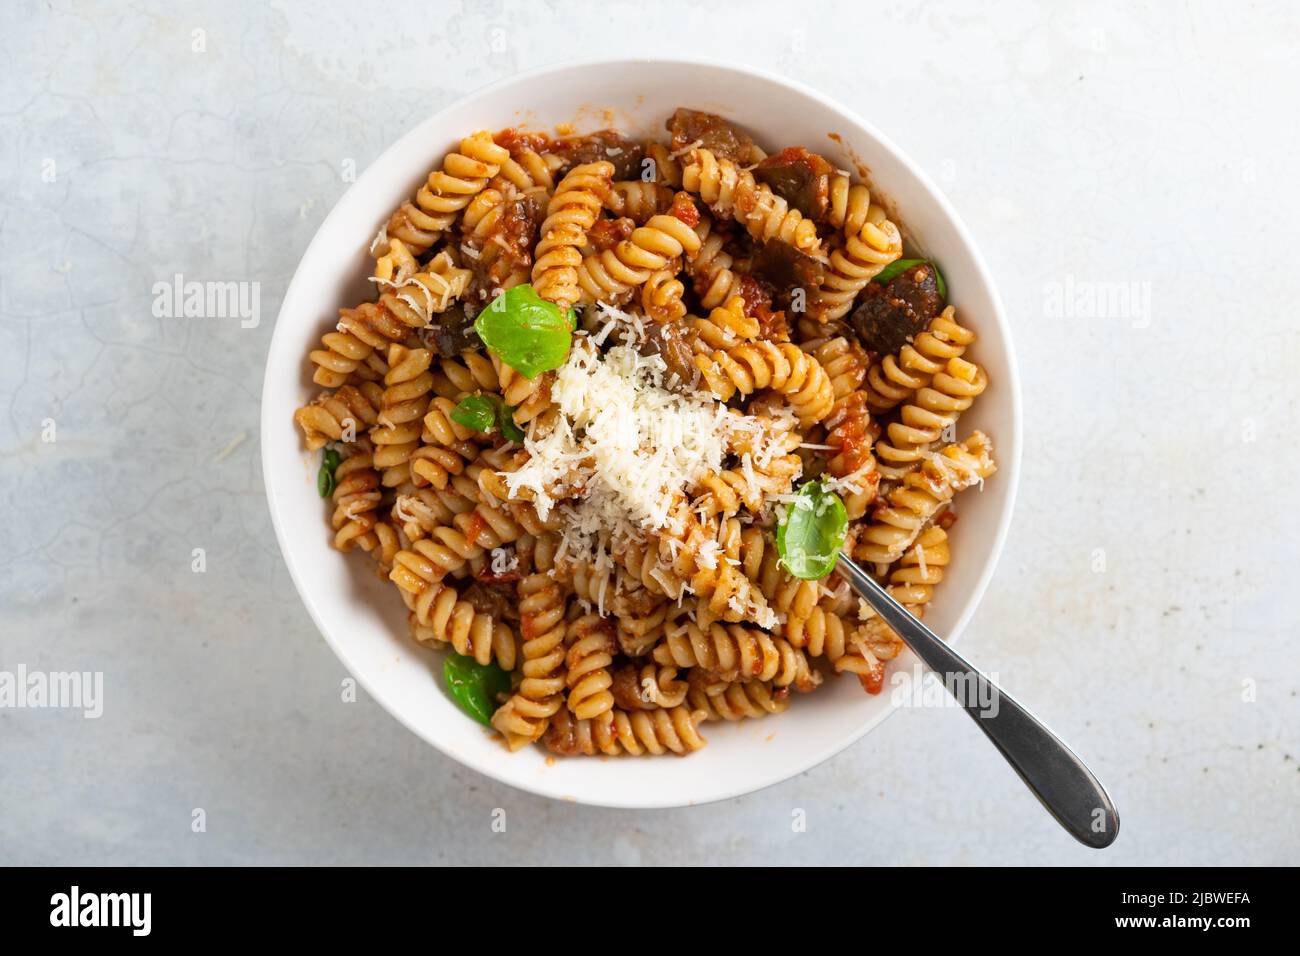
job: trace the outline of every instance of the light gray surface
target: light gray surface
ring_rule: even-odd
[[[486,4],[471,11],[322,2],[294,11],[259,4],[106,8],[21,4],[0,35],[0,399],[0,669],[103,671],[104,716],[90,721],[69,710],[0,710],[0,863],[392,862],[1280,864],[1300,858],[1295,507],[1299,272],[1292,261],[1300,199],[1294,168],[1297,15],[1284,7],[1182,6],[1142,12],[1124,3],[1047,12],[1042,4],[837,4],[792,21],[785,3],[753,3],[748,25],[705,4]],[[257,434],[261,369],[279,301],[305,244],[343,190],[349,161],[360,170],[400,133],[461,94],[521,69],[571,56],[656,53],[719,56],[766,67],[833,94],[881,127],[939,181],[979,240],[1013,318],[1027,405],[1025,472],[1008,550],[962,647],[1077,747],[1112,791],[1124,819],[1120,841],[1102,855],[1073,845],[955,709],[905,710],[847,752],[802,777],[745,798],[679,812],[616,812],[550,802],[499,786],[439,756],[369,701],[340,702],[343,669],[316,634],[285,572],[264,507]],[[187,279],[261,281],[263,321],[156,319],[151,287],[180,271]],[[1053,308],[1057,291],[1097,293],[1105,282],[1133,283],[1150,310]],[[192,572],[192,548],[206,549],[207,573]],[[506,810],[507,833],[492,832],[493,808]],[[195,807],[206,811],[206,832],[191,832]],[[795,809],[806,811],[807,832],[792,832]]]

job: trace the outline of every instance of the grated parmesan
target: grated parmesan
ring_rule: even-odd
[[[637,347],[645,335],[639,318],[601,304],[595,317],[602,323],[592,335],[577,335],[567,360],[555,375],[551,397],[559,414],[531,421],[523,443],[529,459],[517,470],[501,474],[512,498],[529,498],[543,521],[555,510],[565,519],[559,551],[566,560],[591,563],[596,569],[612,567],[610,555],[661,532],[667,548],[678,548],[683,516],[679,506],[688,490],[707,475],[721,473],[724,459],[739,437],[756,449],[764,442],[776,444],[769,432],[780,425],[737,413],[707,393],[682,394],[665,389],[667,366],[658,354],[641,355]],[[708,543],[696,557],[702,568],[717,568],[721,548]],[[596,347],[613,336],[620,342],[601,356]]]

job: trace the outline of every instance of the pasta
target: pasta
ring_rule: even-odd
[[[540,296],[564,308],[574,305],[579,299],[578,270],[582,263],[581,248],[586,245],[587,233],[593,226],[611,187],[613,166],[606,161],[577,166],[566,174],[549,203],[546,218],[541,227],[541,235],[532,272],[532,280]]]
[[[487,184],[509,158],[509,151],[495,143],[490,133],[481,131],[461,141],[458,150],[448,154],[441,168],[433,170],[412,201],[407,202],[392,215],[384,231],[388,240],[396,239],[405,243],[416,256],[429,249],[453,225],[458,215]],[[389,252],[385,247],[380,254]]]
[[[706,745],[699,726],[775,715],[837,674],[854,674],[867,692],[879,693],[902,641],[835,576],[820,580],[792,565],[779,529],[811,480],[844,505],[844,546],[918,619],[932,605],[949,566],[955,498],[995,473],[992,440],[978,429],[956,441],[958,421],[991,385],[975,356],[976,333],[959,321],[932,263],[904,260],[903,232],[863,184],[798,146],[769,155],[723,118],[683,108],[668,119],[669,142],[632,140],[610,131],[558,138],[515,129],[467,136],[389,219],[373,245],[373,300],[346,307],[307,358],[317,393],[293,414],[307,449],[322,455],[319,491],[327,499],[333,547],[368,554],[381,576],[397,587],[413,640],[500,679],[474,707],[451,695],[515,751],[535,744],[557,756],[686,755]]]
[[[710,149],[693,149],[682,175],[683,187],[700,196],[716,215],[735,219],[743,225],[755,240],[779,239],[804,252],[816,253],[821,251],[821,242],[813,222],[803,217],[798,209],[789,208],[788,203],[765,185],[756,182],[751,172],[739,167],[728,159],[717,157]]]
[[[871,411],[878,413],[889,411],[929,384],[935,374],[941,371],[951,359],[960,357],[975,338],[974,333],[958,324],[953,307],[948,305],[913,342],[903,345],[896,354],[889,354],[871,367],[867,374],[868,402]]]
[[[741,344],[697,358],[696,363],[713,394],[724,402],[737,395],[747,396],[761,389],[770,388],[788,398],[800,422],[805,425],[813,424],[828,416],[833,404],[833,392],[829,377],[818,361],[792,344],[779,345],[765,341]]]

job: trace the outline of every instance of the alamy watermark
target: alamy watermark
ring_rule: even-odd
[[[25,665],[19,663],[14,670],[0,670],[0,709],[68,709],[81,710],[85,719],[97,719],[103,714],[103,672],[48,672],[36,670],[29,671]]]
[[[959,707],[976,712],[979,717],[992,718],[997,716],[999,708],[998,676],[990,673],[987,679],[981,679],[980,673],[957,671],[938,674],[916,665],[910,670],[896,670],[890,677],[891,690],[890,699],[893,706],[922,708]]]
[[[1043,313],[1049,318],[1119,320],[1129,321],[1134,329],[1144,329],[1150,327],[1152,319],[1151,307],[1152,289],[1150,282],[1126,280],[1094,280],[1078,279],[1072,274],[1066,274],[1063,281],[1046,282],[1043,287]]]
[[[260,281],[186,281],[182,274],[176,273],[171,281],[158,281],[152,286],[153,299],[152,314],[159,318],[239,319],[242,328],[256,328],[260,323]]]
[[[79,885],[72,885],[68,892],[54,894],[50,899],[51,910],[49,920],[52,927],[114,927],[129,928],[134,936],[148,936],[151,931],[151,892],[98,893],[81,891]]]

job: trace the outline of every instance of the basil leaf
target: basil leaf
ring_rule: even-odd
[[[515,422],[513,416],[515,409],[502,402],[499,409],[500,421],[503,436],[509,441],[523,443],[525,436],[523,431]]]
[[[937,291],[943,300],[947,301],[947,290],[946,283],[940,270],[934,262],[928,260],[912,258],[896,260],[888,265],[875,276],[872,281],[883,284],[892,280],[909,268],[919,265],[928,263],[934,270]]]
[[[809,580],[824,578],[834,570],[840,549],[844,543],[848,522],[846,509],[838,495],[826,489],[821,481],[811,481],[802,486],[777,529],[777,546],[783,565],[796,577]]]
[[[576,319],[571,309],[563,312],[554,304],[541,299],[529,283],[515,286],[498,296],[476,318],[474,327],[481,340],[508,365],[529,379],[563,364],[567,356]]]
[[[500,698],[511,690],[511,676],[494,662],[483,666],[473,658],[452,652],[445,658],[443,670],[449,693],[455,703],[467,714],[484,725],[490,725],[491,717],[500,705]]]
[[[925,263],[925,259],[898,259],[887,265],[871,280],[874,282],[883,284],[892,280],[909,268]]]
[[[318,473],[317,487],[320,497],[327,498],[332,494],[336,486],[335,470],[341,461],[341,457],[335,449],[329,447],[323,452],[322,464]]]
[[[479,432],[488,432],[493,428],[497,418],[497,408],[491,397],[484,395],[471,395],[462,400],[452,411],[449,417],[456,423]]]

